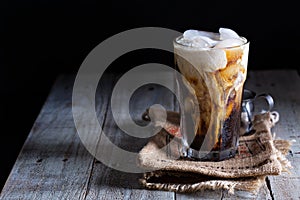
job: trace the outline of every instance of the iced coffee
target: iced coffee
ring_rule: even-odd
[[[183,35],[174,40],[175,63],[178,71],[183,75],[177,78],[177,82],[181,105],[180,104],[181,120],[181,133],[183,137],[183,154],[187,157],[201,160],[220,161],[234,156],[237,148],[240,127],[241,107],[241,103],[243,91],[243,86],[246,78],[249,43],[245,38],[240,36],[231,29],[224,28],[220,28],[218,33],[195,30],[186,30]]]

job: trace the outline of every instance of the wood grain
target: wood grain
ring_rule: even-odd
[[[71,109],[72,101],[71,101],[74,76],[60,76],[57,80],[51,91],[49,96],[38,117],[30,133],[3,189],[1,194],[0,199],[80,199],[84,198],[94,159],[86,150],[82,144],[76,132],[73,120]],[[104,114],[107,108],[108,97],[103,92],[99,102],[103,108],[103,112],[101,116],[105,116]],[[104,117],[99,117],[100,124],[104,122]]]
[[[88,187],[88,192],[85,199],[174,199],[174,193],[162,191],[154,191],[144,190],[139,183],[139,179],[143,175],[140,173],[128,173],[115,170],[107,167],[103,164],[97,161],[92,170],[91,178]],[[173,98],[174,98],[171,92],[165,88],[161,86],[153,84],[148,84],[136,90],[131,98],[129,106],[131,115],[129,117],[124,111],[120,110],[117,117],[121,117],[122,119],[131,118],[139,125],[146,125],[145,121],[142,120],[142,115],[152,104],[161,104],[165,109],[172,110],[174,109]],[[119,128],[114,121],[110,106],[109,105],[106,117],[105,123],[103,130],[106,136],[117,146],[128,151],[138,153],[144,146],[147,143],[148,139],[133,137],[127,134]],[[118,155],[114,155],[115,149],[112,147],[108,147],[101,139],[99,142],[99,151],[104,152],[113,158]],[[125,165],[131,161],[130,157],[125,157],[124,160],[118,160],[120,165]],[[118,98],[123,99],[122,97],[126,93],[120,93]],[[133,162],[136,163],[135,157]],[[166,73],[166,77],[170,76]]]
[[[278,111],[280,115],[280,120],[273,130],[276,134],[276,138],[281,138],[287,140],[294,141],[292,146],[290,155],[288,157],[293,167],[290,171],[290,173],[283,173],[279,176],[269,176],[268,178],[270,190],[273,199],[300,199],[300,125],[300,78],[296,71],[287,71],[279,70],[277,71],[258,71],[250,72],[247,80],[246,87],[255,91],[258,93],[270,93],[274,99],[275,103],[273,110]]]
[[[289,158],[293,166],[290,174],[284,173],[279,176],[269,176],[258,195],[237,191],[233,196],[224,191],[204,191],[193,194],[182,194],[170,192],[146,190],[140,186],[137,180],[141,177],[141,173],[127,173],[113,169],[98,161],[90,155],[82,144],[76,132],[71,111],[72,104],[71,98],[74,76],[60,76],[55,83],[32,129],[0,195],[0,199],[6,200],[11,199],[242,199],[299,199],[300,195],[300,153],[300,124],[300,96],[299,92],[300,84],[300,78],[295,71],[249,71],[245,87],[260,93],[267,92],[271,94],[275,101],[274,109],[280,113],[280,120],[273,130],[278,137],[294,141]],[[139,138],[130,136],[117,127],[110,109],[110,94],[114,84],[112,76],[107,76],[101,83],[96,95],[96,109],[99,123],[103,128],[105,135],[117,146],[127,151],[138,152],[147,142],[147,138]],[[166,88],[156,85],[145,85],[137,90],[132,97],[130,103],[130,116],[120,110],[119,117],[130,117],[139,125],[147,125],[140,119],[144,110],[153,104],[161,104],[168,110],[179,110],[174,96]],[[114,149],[106,146],[100,138],[99,149],[109,155],[114,155]],[[122,99],[123,93],[118,98]]]

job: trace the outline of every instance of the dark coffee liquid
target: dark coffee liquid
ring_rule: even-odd
[[[233,157],[236,153],[236,151],[239,134],[240,128],[239,130],[240,125],[241,107],[239,103],[235,103],[234,99],[229,99],[228,104],[232,103],[233,107],[231,112],[228,118],[226,118],[224,122],[219,135],[218,140],[213,147],[210,152],[207,152],[207,154],[197,160],[208,161],[219,161]],[[196,136],[191,134],[188,136],[194,137],[187,140],[191,141],[190,148],[194,150],[199,151],[203,143],[207,133],[208,128],[202,122],[202,126],[198,130]],[[183,123],[189,123],[187,122],[192,120],[186,116]],[[191,124],[188,125],[191,126]]]

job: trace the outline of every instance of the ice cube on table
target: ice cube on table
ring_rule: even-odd
[[[237,39],[241,37],[234,31],[230,29],[226,28],[220,28],[219,30],[220,36],[220,40],[232,39],[236,38],[234,39]]]
[[[245,43],[246,42],[241,39],[238,39],[232,38],[230,39],[226,39],[221,41],[216,44],[214,48],[225,48],[239,46]]]

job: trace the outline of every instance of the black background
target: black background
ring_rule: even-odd
[[[217,32],[219,27],[225,27],[230,28],[250,40],[249,70],[274,69],[296,69],[300,68],[299,59],[299,11],[297,5],[286,1],[273,2],[264,4],[244,1],[224,1],[220,2],[214,1],[180,1],[128,1],[116,0],[101,2],[103,1],[45,0],[15,0],[13,1],[1,1],[0,8],[1,22],[0,26],[1,40],[0,65],[1,69],[0,78],[0,119],[1,123],[0,156],[0,184],[3,185],[26,138],[42,106],[57,75],[61,73],[76,73],[82,61],[93,48],[105,39],[117,33],[133,28],[148,26],[154,26],[168,28],[183,32],[187,29],[199,29]],[[165,55],[160,52],[149,51],[130,54],[119,63],[126,62],[128,67],[147,62],[155,62],[167,63],[172,61],[172,55]],[[115,66],[110,68],[113,72],[122,71],[117,62]]]

